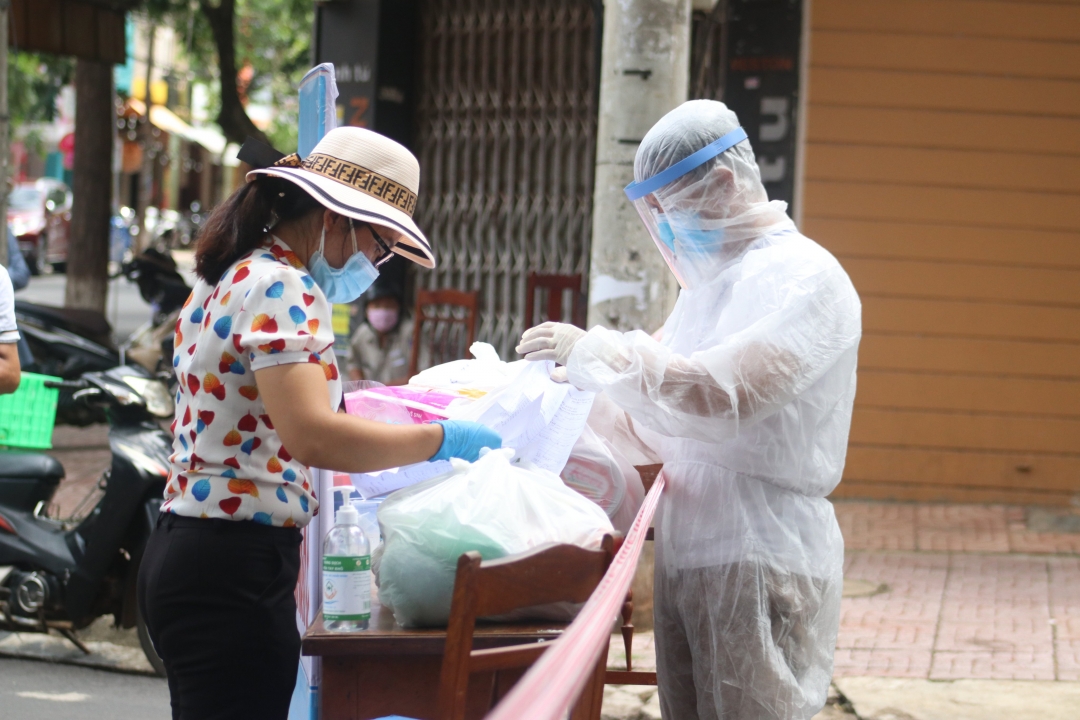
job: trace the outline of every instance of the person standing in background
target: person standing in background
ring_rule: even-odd
[[[363,319],[351,337],[348,369],[349,379],[374,381],[387,385],[401,385],[408,382],[409,363],[413,337],[412,319],[406,316],[404,297],[404,263],[398,259],[389,263],[363,297]]]

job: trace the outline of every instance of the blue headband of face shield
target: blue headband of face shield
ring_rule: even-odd
[[[659,189],[748,138],[747,134],[743,128],[739,127],[716,140],[670,167],[643,181],[631,183],[623,190],[630,201],[635,201]]]

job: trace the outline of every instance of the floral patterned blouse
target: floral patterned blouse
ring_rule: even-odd
[[[309,468],[293,459],[279,438],[260,398],[253,371],[276,365],[305,362],[320,364],[330,385],[331,407],[336,410],[341,401],[341,382],[332,347],[334,341],[329,304],[297,256],[279,239],[269,237],[265,245],[242,256],[213,287],[200,279],[181,312],[176,328],[173,364],[179,381],[170,474],[162,510],[184,516],[252,521],[273,526],[303,526],[317,513],[318,505]]]

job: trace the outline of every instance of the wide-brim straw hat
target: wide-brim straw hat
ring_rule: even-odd
[[[302,161],[297,154],[288,155],[269,167],[253,170],[246,175],[249,181],[257,175],[268,175],[293,182],[330,210],[389,230],[398,240],[392,251],[427,268],[435,267],[435,258],[429,243],[412,218],[416,205],[420,173],[418,161],[408,149],[387,137],[366,129],[354,127],[340,127],[328,132]]]

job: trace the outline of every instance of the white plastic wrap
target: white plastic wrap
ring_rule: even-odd
[[[567,543],[598,550],[604,535],[614,530],[603,510],[566,486],[556,474],[524,464],[512,464],[513,450],[505,449],[488,452],[474,464],[453,460],[454,474],[406,488],[388,497],[377,513],[384,541],[376,569],[380,603],[392,609],[399,624],[405,627],[445,625],[448,620],[457,560],[465,551],[477,551],[486,560],[526,551],[546,543]]]
[[[810,719],[823,705],[831,675],[842,583],[843,541],[827,494],[841,481],[856,384],[857,347],[861,336],[861,303],[845,271],[828,252],[796,231],[777,203],[768,203],[748,143],[742,143],[650,197],[685,243],[674,253],[681,274],[696,281],[683,290],[658,342],[644,332],[619,333],[597,327],[575,345],[566,366],[571,384],[602,394],[629,413],[636,428],[654,433],[668,483],[656,516],[655,622],[662,713],[680,720],[731,717]],[[720,102],[694,101],[672,111],[645,136],[634,165],[639,181],[671,166],[731,130],[738,122]]]

